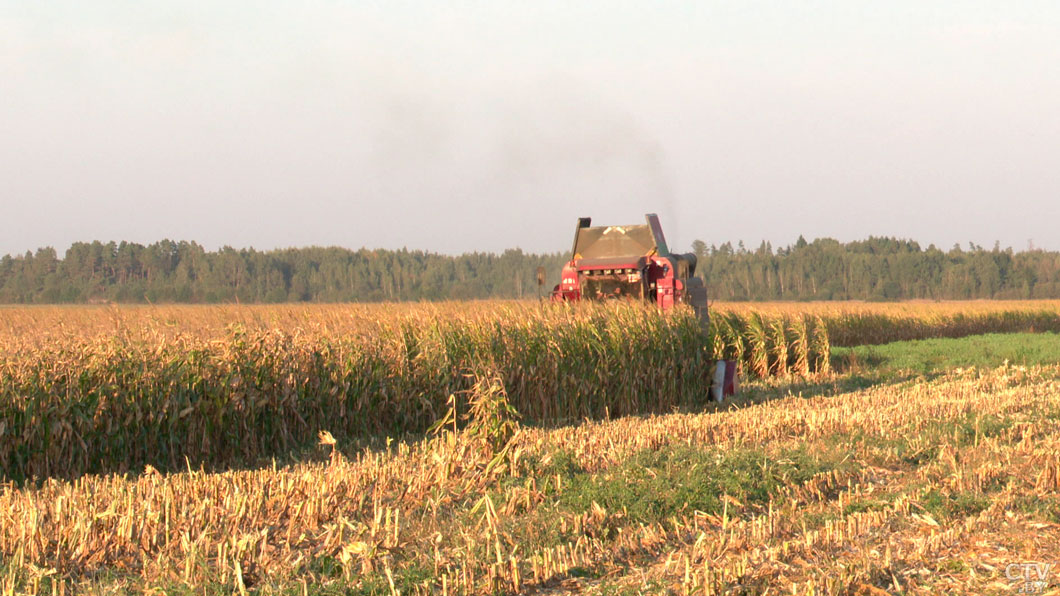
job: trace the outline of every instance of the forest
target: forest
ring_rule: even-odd
[[[452,300],[533,297],[548,294],[569,254],[531,254],[512,248],[500,254],[474,253],[451,256],[422,251],[317,247],[266,250],[223,248],[211,252],[195,242],[163,240],[146,246],[128,242],[77,242],[61,258],[53,247],[0,258],[0,303],[245,303]],[[876,237],[847,243],[825,238],[808,242],[801,236],[795,244],[774,250],[768,241],[751,250],[742,243],[711,245],[697,239],[691,247],[698,257],[697,274],[705,279],[711,300],[848,300],[1060,298],[1060,253],[1041,250],[986,249],[974,244],[942,250],[933,245],[923,248],[915,241]],[[541,288],[536,283],[537,267],[546,269],[547,283]]]

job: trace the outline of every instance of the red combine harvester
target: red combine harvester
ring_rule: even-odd
[[[670,254],[657,215],[646,214],[647,225],[591,227],[591,218],[585,217],[579,219],[572,251],[572,259],[563,267],[561,283],[553,289],[553,301],[574,301],[584,299],[634,298],[655,303],[664,311],[680,303],[688,303],[706,325],[708,319],[706,290],[701,279],[694,276],[697,261],[695,254]]]
[[[563,268],[561,281],[552,291],[552,301],[600,300],[626,298],[650,301],[665,311],[677,304],[688,304],[700,319],[702,328],[705,334],[709,324],[707,293],[702,280],[694,275],[697,261],[693,253],[670,254],[657,214],[646,214],[646,225],[611,226],[591,227],[591,217],[578,218],[571,259]],[[715,399],[721,402],[722,396],[735,394],[735,365],[730,361],[721,361],[716,368],[712,389]]]

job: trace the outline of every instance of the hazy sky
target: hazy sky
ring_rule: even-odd
[[[851,240],[874,235],[897,236],[948,247],[955,242],[1060,249],[1060,2],[943,1],[521,2],[158,1],[0,1],[0,255],[50,245],[62,252],[75,240],[196,240],[208,248],[328,245],[422,249],[447,252],[569,249],[576,217],[590,214],[598,223],[639,223],[647,211],[658,211],[672,247],[686,249],[692,240],[792,243],[799,234]]]

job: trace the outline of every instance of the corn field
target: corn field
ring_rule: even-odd
[[[106,325],[93,321],[100,333],[80,333],[75,325],[59,327],[66,335],[44,342],[12,339],[0,362],[0,472],[14,480],[140,470],[148,464],[162,471],[250,464],[304,447],[324,428],[343,441],[424,432],[443,415],[450,395],[464,396],[474,375],[496,375],[523,421],[549,424],[648,413],[700,406],[707,401],[713,363],[719,356],[738,360],[749,376],[814,375],[828,371],[828,338],[820,320],[789,316],[720,315],[707,337],[690,311],[663,314],[638,304],[571,307],[509,304],[498,307],[491,315],[405,311],[386,319],[357,318],[329,328],[325,319],[308,328],[229,325],[220,333],[185,334],[157,322],[145,330],[121,321],[105,336]]]
[[[938,380],[845,392],[829,367],[831,346],[1006,331],[1053,331],[1056,303],[953,305],[724,305],[714,309],[708,334],[687,310],[666,314],[635,304],[560,306],[512,302],[413,305],[29,308],[0,310],[0,593],[488,594],[542,591],[725,593],[977,593],[1022,588],[1002,573],[1012,559],[1054,561],[1060,557],[1059,368],[1006,368],[958,371]],[[825,396],[758,401],[755,392],[721,407],[705,404],[713,360],[736,360],[744,379],[767,379],[758,389],[819,385]]]
[[[857,302],[755,303],[724,304],[717,307],[717,311],[747,316],[757,312],[765,315],[811,317],[824,322],[831,345],[846,347],[933,338],[956,338],[989,333],[1044,332],[1060,332],[1060,302],[1047,300],[1027,301],[958,301],[936,302],[872,303]]]
[[[636,304],[568,308],[521,302],[398,305],[90,307],[0,308],[0,473],[12,480],[138,470],[148,465],[164,470],[253,464],[306,446],[322,428],[344,441],[423,432],[439,418],[451,395],[463,395],[475,374],[497,373],[515,409],[530,423],[551,424],[701,406],[706,401],[712,361],[721,358],[738,361],[741,379],[821,376],[830,372],[830,345],[853,345],[930,337],[952,337],[996,331],[1060,330],[1058,303],[984,303],[960,312],[949,303],[908,305],[808,304],[724,305],[714,310],[710,332],[705,338],[688,311],[665,316]]]
[[[491,321],[504,316],[520,316],[538,310],[537,302],[492,300],[480,301],[421,303],[270,305],[65,306],[61,307],[0,307],[0,346],[8,353],[67,342],[117,338],[137,342],[155,343],[161,338],[225,339],[235,327],[250,333],[279,330],[292,334],[342,336],[373,334],[397,320],[458,319],[465,322]],[[765,317],[805,318],[823,321],[834,346],[850,346],[939,337],[956,337],[994,332],[1057,331],[1060,327],[1060,300],[1029,300],[1025,301],[956,301],[881,303],[857,302],[786,302],[716,303],[711,306],[712,315],[736,313],[744,318],[757,313]]]

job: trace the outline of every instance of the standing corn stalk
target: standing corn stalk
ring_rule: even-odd
[[[788,345],[785,329],[785,322],[783,317],[777,317],[771,321],[768,327],[768,335],[771,342],[771,362],[770,371],[774,376],[783,377],[787,376],[788,354],[789,354]]]
[[[767,338],[766,323],[760,313],[754,312],[746,319],[746,338],[748,346],[748,368],[750,372],[759,378],[766,378],[769,374],[769,354]]]
[[[819,316],[817,316],[812,327],[811,337],[813,360],[813,368],[814,372],[820,375],[827,375],[830,371],[830,345],[827,327],[823,319]]]
[[[476,376],[473,387],[468,391],[469,405],[467,433],[472,437],[481,441],[491,454],[500,450],[508,443],[518,430],[519,412],[511,405],[501,377],[495,372],[489,372]]]
[[[791,320],[789,325],[790,337],[789,346],[791,370],[793,373],[803,377],[808,377],[810,373],[810,340],[805,319],[800,315],[794,315]]]
[[[722,323],[721,330],[724,338],[725,348],[724,356],[726,359],[741,363],[746,353],[745,324],[741,317],[735,313],[728,313],[717,317]]]

